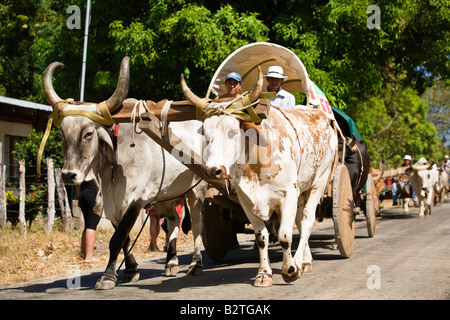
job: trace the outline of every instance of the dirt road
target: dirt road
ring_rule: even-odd
[[[282,254],[279,244],[270,247],[269,254],[274,274],[274,285],[270,288],[256,288],[252,286],[252,279],[256,274],[258,266],[258,254],[253,249],[253,235],[249,234],[240,235],[240,249],[230,251],[224,260],[219,263],[213,261],[203,252],[205,269],[203,275],[191,277],[186,275],[187,267],[190,261],[190,250],[180,253],[181,271],[177,277],[166,278],[162,274],[164,268],[165,258],[163,254],[157,258],[140,260],[141,279],[137,283],[125,284],[119,283],[117,287],[110,291],[96,291],[92,289],[102,270],[93,270],[80,272],[75,269],[69,269],[65,275],[37,280],[0,289],[0,299],[34,299],[43,300],[102,299],[125,300],[129,299],[162,300],[259,300],[350,299],[354,300],[367,299],[399,299],[414,300],[431,299],[446,300],[450,299],[450,199],[446,199],[446,203],[440,207],[434,207],[432,215],[424,219],[419,219],[417,207],[412,207],[407,215],[400,214],[401,208],[385,209],[378,218],[375,238],[368,238],[364,215],[357,217],[355,247],[352,257],[348,259],[341,258],[338,251],[333,249],[333,221],[318,222],[310,242],[314,260],[312,273],[305,274],[295,282],[290,284],[284,283],[280,274]],[[183,313],[181,307],[173,312]],[[298,240],[298,235],[295,235],[295,247]]]

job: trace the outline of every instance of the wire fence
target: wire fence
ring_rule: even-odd
[[[46,216],[46,221],[45,228],[48,232],[52,231],[56,216],[60,216],[66,230],[71,229],[72,225],[71,221],[72,215],[69,198],[73,198],[74,193],[73,188],[69,188],[70,194],[67,191],[66,187],[62,181],[60,168],[53,168],[53,159],[49,158],[46,161],[47,170],[40,175],[34,174],[26,174],[28,168],[32,173],[36,169],[29,166],[25,166],[25,160],[18,161],[19,165],[19,175],[13,173],[14,177],[7,176],[6,165],[0,165],[0,226],[4,227],[9,220],[14,227],[18,225],[25,234],[27,230],[27,221],[31,226],[31,223],[37,215],[41,214]]]

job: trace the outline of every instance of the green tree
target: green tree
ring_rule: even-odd
[[[149,99],[157,101],[164,98],[177,99],[183,99],[180,88],[180,74],[184,73],[187,79],[191,78],[192,88],[197,92],[204,92],[217,67],[230,53],[243,45],[257,41],[267,41],[267,27],[260,21],[256,13],[240,13],[236,11],[229,5],[225,5],[214,13],[202,5],[192,4],[186,4],[184,0],[176,1],[158,0],[160,1],[149,1],[153,4],[147,15],[127,26],[122,20],[117,20],[111,23],[110,34],[114,39],[116,44],[115,49],[121,56],[128,55],[131,59],[134,71],[132,77],[132,93],[135,97]]]
[[[33,129],[32,133],[28,135],[26,140],[16,143],[15,151],[13,151],[14,159],[17,161],[22,159],[26,159],[27,176],[32,177],[37,177],[36,182],[41,181],[42,183],[42,177],[38,177],[36,167],[38,152],[44,133],[42,132],[37,132]],[[58,128],[53,128],[50,133],[43,152],[42,158],[41,171],[42,175],[46,173],[46,167],[45,158],[52,158],[54,162],[53,164],[55,168],[62,168],[64,162],[64,158],[62,152],[62,139]],[[35,181],[29,180],[29,182],[35,182]]]
[[[425,100],[421,98],[415,90],[408,88],[407,89],[388,92],[382,98],[373,98],[363,103],[356,114],[356,124],[368,146],[369,152],[371,159],[372,165],[377,166],[378,162],[389,163],[392,165],[398,165],[401,159],[405,154],[409,154],[418,160],[422,156],[431,159],[438,159],[441,153],[439,139],[436,128],[428,119],[428,105]]]
[[[429,110],[428,117],[431,122],[435,125],[441,139],[442,144],[450,147],[450,80],[448,84],[442,80],[438,80],[436,85],[430,88],[424,93],[423,97],[429,105]]]
[[[268,41],[280,44],[294,51],[304,63],[312,80],[326,93],[332,105],[341,108],[355,120],[359,130],[369,142],[369,149],[375,164],[380,160],[393,161],[407,152],[417,155],[437,156],[444,151],[434,129],[435,124],[442,133],[441,122],[435,97],[424,96],[431,106],[428,119],[422,94],[438,80],[448,81],[450,73],[449,59],[450,45],[450,2],[446,0],[417,0],[412,4],[408,0],[380,1],[381,29],[369,29],[366,24],[370,14],[366,9],[374,3],[368,0],[322,1],[292,0],[230,0],[225,3],[220,0],[137,0],[132,3],[124,0],[92,0],[92,15],[89,36],[85,100],[99,102],[110,96],[116,85],[120,62],[125,54],[131,57],[131,80],[129,96],[157,101],[164,98],[183,99],[179,84],[179,75],[184,72],[194,92],[204,93],[215,70],[226,56],[244,44],[256,41]],[[42,87],[42,75],[49,62],[60,61],[67,67],[54,73],[55,88],[61,97],[78,99],[83,43],[86,0],[74,0],[69,3],[81,7],[82,29],[70,29],[66,26],[68,2],[61,0],[5,0],[0,5],[0,94],[45,103]],[[423,132],[425,137],[420,140],[418,132]]]

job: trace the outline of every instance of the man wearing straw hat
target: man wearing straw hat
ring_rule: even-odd
[[[276,99],[269,99],[271,102],[271,104],[280,108],[286,108],[295,106],[295,97],[290,93],[281,88],[283,82],[289,78],[283,74],[283,67],[277,66],[270,66],[268,69],[267,75],[264,76],[268,82],[268,86],[265,92],[276,92]]]

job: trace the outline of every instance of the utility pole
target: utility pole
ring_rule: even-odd
[[[90,18],[91,0],[87,0],[86,13],[85,31],[84,36],[83,58],[82,63],[81,86],[80,89],[80,101],[84,101],[85,76],[86,68],[87,51],[88,39],[89,26],[90,22]]]

